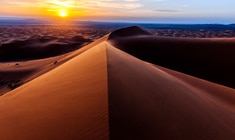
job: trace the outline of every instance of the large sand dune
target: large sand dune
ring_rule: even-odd
[[[224,85],[235,88],[235,77],[234,73],[235,69],[235,54],[234,56],[235,48],[235,38],[228,38],[224,39],[214,38],[207,39],[205,38],[201,39],[175,38],[157,37],[150,35],[146,35],[146,33],[142,33],[143,31],[137,27],[130,27],[126,30],[135,30],[135,32],[139,31],[138,35],[127,32],[128,37],[121,37],[122,33],[127,29],[121,29],[121,31],[115,31],[110,35],[109,40],[114,46],[140,59],[178,71],[204,79]]]
[[[10,58],[12,58],[2,62],[0,61],[0,95],[2,95],[9,91],[14,89],[22,85],[43,74],[62,64],[68,60],[84,52],[90,48],[93,47],[103,41],[107,39],[107,35],[105,37],[98,39],[94,42],[75,51],[69,53],[65,53],[67,52],[66,45],[61,48],[66,48],[59,51],[64,54],[52,57],[48,57],[51,55],[50,51],[46,51],[51,48],[49,48],[45,46],[45,48],[40,48],[38,49],[43,49],[45,53],[45,55],[41,55],[42,59],[36,59],[36,57],[32,57],[36,60],[29,60],[32,58],[29,56],[39,56],[40,53],[35,55],[36,51],[35,47],[31,47],[27,52],[27,53],[23,50],[27,48],[25,48],[21,46],[23,44],[19,44],[19,47],[15,49],[15,48],[9,46],[8,51],[12,53],[9,56],[8,53],[4,53],[4,47],[0,46],[0,53],[5,54],[1,57]],[[17,49],[21,49],[21,51],[17,51]],[[9,57],[14,54],[14,57]],[[22,59],[22,55],[23,57],[25,59]],[[27,45],[30,46],[30,43]],[[73,38],[77,38],[76,36]],[[38,43],[36,42],[36,44],[40,44]],[[79,46],[76,47],[80,47],[80,44]]]
[[[108,139],[108,114],[107,77],[106,54],[104,45],[102,46],[97,46],[51,71],[24,85],[13,91],[2,96],[0,100],[0,127],[1,139],[8,139],[33,140],[31,139],[40,140],[46,139],[51,140],[66,139]]]
[[[62,63],[55,68],[39,76],[33,80],[11,91],[0,97],[0,139],[7,140],[68,140],[84,140],[104,139],[117,140],[126,139],[153,140],[157,139],[164,140],[186,140],[190,139],[195,140],[231,140],[235,139],[235,113],[235,89],[214,83],[223,81],[220,74],[228,76],[233,73],[228,69],[233,69],[232,55],[234,51],[232,47],[235,44],[233,39],[221,39],[203,40],[187,39],[187,40],[168,38],[155,38],[145,31],[136,27],[132,27],[113,32],[110,36],[106,36],[97,41],[74,52],[67,56],[60,59]],[[206,76],[201,76],[202,79],[196,78],[197,75],[192,72],[196,67],[202,67],[202,71],[198,71],[199,75],[204,73]],[[182,72],[186,71],[187,75],[167,68],[177,68],[177,65]],[[226,77],[228,83],[234,84],[232,74],[230,78]],[[223,48],[228,48],[228,53],[222,52]],[[214,76],[218,81],[209,78]],[[216,55],[212,55],[215,49]],[[206,81],[205,79],[211,80],[212,82]]]

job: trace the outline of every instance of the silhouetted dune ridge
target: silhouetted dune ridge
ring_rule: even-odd
[[[108,40],[110,40],[120,38],[126,37],[141,36],[148,35],[152,35],[151,33],[145,30],[138,26],[132,26],[130,27],[122,28],[118,30],[112,32],[109,36]]]

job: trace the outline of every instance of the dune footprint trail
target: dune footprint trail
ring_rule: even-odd
[[[152,36],[138,27],[131,27],[115,32],[111,33],[108,40],[106,36],[103,40],[89,47],[60,66],[44,74],[16,89],[0,97],[0,139],[9,140],[48,140],[59,139],[63,140],[68,139],[75,140],[79,139],[86,140],[117,140],[124,139],[128,140],[133,139],[146,140],[159,139],[163,140],[170,139],[182,140],[195,139],[231,140],[235,138],[235,127],[234,123],[235,113],[235,90],[231,88],[210,82],[166,68],[159,66],[155,63],[138,57],[138,52],[130,51],[122,51],[128,48],[129,42],[134,43],[134,37],[138,43],[139,39],[147,44],[152,41]]]

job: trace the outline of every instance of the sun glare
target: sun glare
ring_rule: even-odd
[[[58,11],[59,16],[62,17],[67,17],[68,16],[68,12],[66,10],[62,9]]]

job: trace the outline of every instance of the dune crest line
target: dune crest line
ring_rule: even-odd
[[[69,139],[74,140],[80,139],[85,140],[128,140],[132,139],[139,140],[150,140],[154,139],[173,140],[203,139],[222,140],[231,140],[235,139],[235,127],[234,123],[235,113],[235,89],[224,86],[229,84],[223,83],[224,85],[216,84],[225,81],[219,74],[221,71],[223,76],[229,76],[230,72],[224,68],[234,68],[230,64],[234,63],[231,59],[234,57],[229,55],[233,53],[232,44],[233,46],[235,41],[232,39],[187,39],[161,38],[155,37],[146,31],[138,27],[134,26],[118,30],[86,46],[67,55],[58,61],[59,65],[53,69],[48,71],[27,83],[11,91],[0,97],[0,139],[9,140],[15,140],[19,139],[28,140],[50,140],[54,139],[61,140]],[[230,50],[223,59],[229,61],[213,61],[222,59],[207,54],[212,51],[216,54],[224,54],[223,50]],[[196,71],[199,75],[209,71],[209,75],[201,75],[201,77],[193,74]],[[204,51],[200,45],[210,45]],[[232,76],[226,81],[229,83],[234,80]],[[211,62],[210,67],[205,65]],[[209,78],[216,76],[214,80]],[[216,71],[211,71],[215,67]]]

